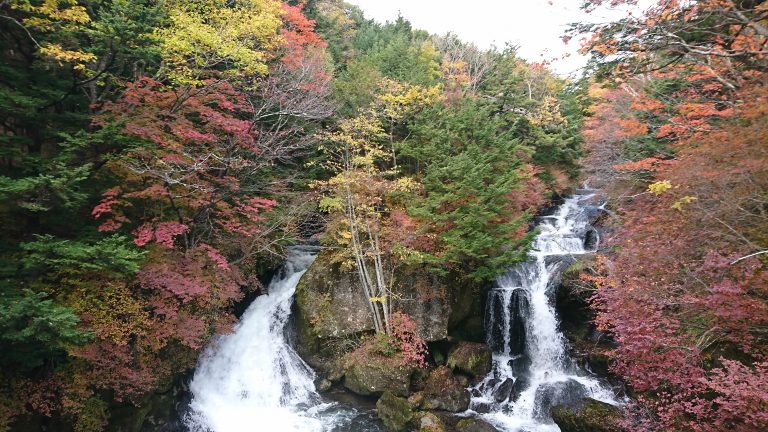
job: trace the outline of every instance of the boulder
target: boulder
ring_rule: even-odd
[[[296,288],[295,296],[297,309],[297,314],[309,328],[301,330],[299,336],[306,340],[310,334],[316,338],[341,337],[373,329],[373,325],[367,299],[359,287],[359,282],[355,273],[341,271],[330,262],[330,257],[321,252],[302,278]]]
[[[583,398],[573,403],[554,406],[551,411],[552,418],[562,432],[619,432],[623,431],[622,425],[623,415],[621,409],[612,405],[589,398]]]
[[[315,387],[318,392],[322,393],[326,392],[331,389],[332,386],[332,382],[330,380],[320,377],[315,380]]]
[[[512,401],[516,401],[519,397],[522,392],[528,387],[530,383],[528,377],[523,375],[524,376],[517,377],[512,387],[511,393],[510,397]]]
[[[593,251],[597,249],[599,242],[599,235],[596,229],[590,229],[585,233],[584,240],[584,249],[588,251]]]
[[[420,412],[415,415],[414,423],[417,431],[422,432],[446,432],[445,424],[441,421],[439,417],[433,413],[425,412]]]
[[[568,405],[576,403],[587,395],[587,390],[582,384],[575,380],[570,379],[562,382],[554,382],[541,385],[536,390],[534,398],[534,409],[533,416],[540,420],[545,420],[549,419],[549,413],[551,408],[557,405]]]
[[[474,377],[483,376],[487,375],[491,371],[492,363],[492,354],[487,345],[473,342],[460,342],[449,352],[447,364],[450,368],[466,373]]]
[[[393,392],[385,391],[376,404],[377,412],[378,416],[382,421],[388,430],[395,432],[405,431],[407,425],[413,418],[413,412],[407,401],[394,395]]]
[[[344,377],[344,386],[352,392],[362,395],[376,395],[388,391],[395,395],[404,397],[408,396],[412,369],[395,363],[388,359],[375,357],[358,357],[354,356],[347,360]]]
[[[406,301],[396,304],[397,309],[406,314],[413,319],[416,325],[416,333],[425,341],[429,342],[447,339],[449,319],[452,313],[451,309],[447,302],[448,280],[438,277],[425,268],[419,267],[411,268],[401,267],[395,274],[395,298],[409,298],[415,291],[421,298],[417,301]]]
[[[448,367],[442,366],[435,369],[430,375],[427,380],[424,391],[424,400],[421,406],[425,409],[434,410],[441,410],[453,412],[459,412],[464,411],[469,407],[470,397],[469,391],[462,386]]]
[[[500,403],[503,402],[509,398],[512,392],[514,385],[514,380],[511,378],[507,378],[495,389],[493,395],[495,400]]]
[[[476,418],[467,418],[459,421],[456,427],[456,432],[498,432],[498,429],[483,420]]]

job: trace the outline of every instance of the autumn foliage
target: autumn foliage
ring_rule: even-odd
[[[598,313],[597,322],[620,342],[613,354],[612,371],[625,378],[637,396],[627,426],[631,430],[759,431],[768,428],[768,384],[767,378],[768,280],[765,257],[768,246],[765,199],[768,188],[768,124],[766,114],[764,6],[752,2],[700,1],[696,2],[662,2],[650,8],[642,18],[628,17],[629,27],[602,27],[588,46],[607,55],[626,56],[623,65],[607,62],[614,84],[592,90],[598,99],[592,119],[586,124],[588,164],[598,164],[592,178],[603,183],[619,216],[615,231],[593,302]],[[633,26],[639,30],[631,44],[609,38]],[[691,38],[690,29],[705,31],[700,38]]]
[[[234,322],[233,305],[261,286],[256,275],[270,264],[269,255],[279,253],[279,238],[291,236],[289,223],[271,223],[282,193],[270,170],[305,153],[313,122],[331,115],[324,43],[300,8],[272,0],[228,2],[214,0],[197,2],[15,2],[1,6],[3,76],[0,91],[3,95],[2,156],[2,304],[2,385],[0,389],[0,430],[22,415],[47,417],[80,431],[103,430],[115,405],[145,405],[153,392],[190,367],[212,335],[229,329]],[[25,108],[15,109],[8,96]]]

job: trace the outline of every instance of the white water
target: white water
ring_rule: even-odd
[[[301,277],[315,258],[312,250],[296,248],[291,250],[285,265],[268,285],[268,294],[256,298],[246,311],[232,334],[221,336],[206,350],[199,362],[190,386],[193,397],[185,423],[192,432],[289,431],[313,432],[330,431],[348,424],[358,413],[354,409],[343,407],[335,403],[324,403],[316,391],[314,384],[315,374],[286,341],[285,328],[289,318],[294,291]]]
[[[490,291],[487,322],[490,344],[494,350],[492,372],[474,388],[471,409],[482,412],[481,417],[505,431],[551,432],[560,430],[549,417],[548,408],[569,398],[589,397],[613,404],[617,403],[612,392],[597,380],[578,368],[567,355],[565,338],[558,330],[558,322],[551,299],[550,282],[568,261],[569,257],[585,254],[583,235],[590,228],[582,203],[593,195],[576,195],[565,200],[553,216],[544,217],[539,225],[540,233],[534,242],[530,260],[511,269],[497,280],[497,286]],[[518,396],[505,397],[502,384],[508,379],[519,385]]]

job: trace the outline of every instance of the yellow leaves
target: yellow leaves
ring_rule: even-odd
[[[200,84],[205,77],[206,72],[224,67],[240,75],[262,75],[267,73],[267,61],[282,41],[279,32],[282,23],[281,18],[282,10],[279,2],[274,0],[253,0],[238,2],[234,7],[222,0],[207,0],[199,2],[169,2],[170,26],[157,31],[156,35],[159,39],[169,79],[175,83],[195,85]]]
[[[372,303],[378,303],[383,304],[387,301],[387,297],[385,296],[380,296],[378,297],[370,297],[369,300]]]
[[[407,116],[416,112],[433,103],[439,99],[442,91],[442,86],[438,84],[432,87],[426,87],[401,83],[390,79],[383,79],[382,86],[385,92],[377,97],[377,102],[382,107],[384,115],[394,121],[399,121]]]
[[[560,110],[560,106],[558,100],[552,96],[545,96],[535,112],[528,115],[528,119],[535,125],[546,128],[550,128],[560,126],[567,126],[567,121],[563,116]]]
[[[420,188],[420,183],[412,177],[399,177],[395,182],[395,190],[399,192],[411,192],[416,190]]]
[[[671,208],[675,209],[681,212],[683,211],[683,205],[689,204],[697,200],[699,198],[692,196],[684,196],[672,204]]]
[[[88,284],[78,280],[77,287],[72,293],[68,303],[79,315],[88,315],[90,326],[99,338],[109,340],[118,345],[127,345],[132,337],[145,334],[146,330],[150,325],[148,315],[145,310],[146,305],[139,301],[123,283],[109,281],[98,287],[99,280]]]
[[[653,193],[654,195],[659,196],[666,191],[673,187],[672,186],[671,182],[667,180],[662,180],[664,181],[659,181],[652,183],[648,185],[647,192]]]
[[[93,54],[80,51],[67,50],[58,44],[50,44],[40,48],[39,52],[42,55],[61,62],[70,63],[74,63],[77,70],[83,70],[85,67],[84,63],[96,61],[97,57]]]
[[[342,200],[338,197],[324,197],[319,201],[319,206],[320,210],[324,212],[329,213],[336,211],[343,211]]]
[[[89,23],[91,20],[85,7],[78,5],[77,0],[44,0],[40,5],[36,6],[29,1],[17,0],[11,0],[11,8],[24,11],[32,15],[24,20],[24,25],[46,31],[53,31],[58,27],[70,25],[83,25]]]
[[[86,30],[91,20],[85,7],[78,5],[77,0],[45,0],[37,6],[31,2],[23,0],[12,0],[10,4],[12,9],[26,12],[30,16],[23,20],[23,25],[41,32],[59,32],[63,30],[74,32]],[[59,44],[38,44],[39,53],[43,59],[51,60],[63,63],[72,63],[75,69],[82,72],[86,69],[86,63],[96,61],[96,56],[81,50],[68,49]]]

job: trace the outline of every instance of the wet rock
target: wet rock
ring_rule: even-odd
[[[424,401],[422,405],[423,408],[433,410],[441,410],[453,412],[459,412],[464,411],[468,408],[470,399],[469,391],[462,386],[448,367],[442,366],[437,368],[432,372],[427,380],[424,392]]]
[[[456,427],[457,432],[498,432],[498,429],[481,419],[477,418],[467,418],[459,421]]]
[[[492,366],[492,355],[490,350],[487,345],[473,342],[460,342],[449,352],[447,364],[450,368],[463,372],[475,377],[487,375],[490,371]]]
[[[500,290],[491,291],[486,319],[490,332],[489,344],[492,352],[503,352],[507,351],[513,355],[520,355],[526,352],[526,329],[525,322],[530,313],[530,307],[526,290],[516,289],[510,293]],[[506,286],[522,286],[524,277],[521,273],[513,269],[502,277]],[[509,346],[505,346],[507,332],[509,332]],[[508,325],[503,318],[507,314],[510,318]]]
[[[603,352],[595,350],[596,351],[592,351],[588,354],[587,361],[588,366],[591,371],[602,376],[606,376],[609,374],[610,360],[609,356]]]
[[[478,413],[483,414],[489,413],[492,411],[493,405],[489,403],[485,402],[475,402],[474,404],[473,402],[472,410]]]
[[[521,355],[517,357],[509,360],[508,364],[512,371],[514,376],[522,376],[527,375],[531,364],[530,358],[526,355]]]
[[[588,251],[593,251],[597,248],[599,241],[599,235],[596,229],[591,229],[586,232],[584,239],[584,249]]]
[[[491,378],[491,379],[486,382],[486,383],[482,385],[482,390],[485,391],[488,389],[492,389],[493,388],[501,382],[502,381],[496,378]]]
[[[588,205],[583,208],[589,221],[590,225],[597,226],[601,226],[611,215],[609,211],[599,205]]]
[[[519,397],[522,392],[528,387],[530,383],[527,376],[519,376],[515,381],[512,387],[511,392],[510,399],[515,402]]]
[[[376,404],[377,412],[378,416],[382,421],[388,430],[395,432],[405,431],[407,425],[413,418],[413,412],[407,401],[394,395],[394,394],[386,390]]]
[[[397,396],[407,396],[409,392],[410,380],[412,369],[393,363],[387,359],[382,359],[374,357],[367,357],[363,358],[353,358],[348,361],[344,377],[344,386],[352,392],[362,395],[380,394],[387,391]]]
[[[419,432],[445,432],[446,430],[445,426],[438,416],[433,413],[425,412],[421,412],[416,414],[414,423],[416,427]]]
[[[514,380],[511,378],[507,378],[494,390],[493,396],[496,401],[500,403],[508,399],[511,395],[514,384]]]
[[[318,378],[315,382],[315,387],[318,392],[323,393],[331,389],[333,383],[329,380],[324,378]]]
[[[547,383],[537,387],[534,398],[534,410],[533,414],[534,418],[541,420],[548,420],[550,410],[553,406],[574,404],[587,395],[587,389],[580,383],[572,379],[560,382]]]
[[[622,432],[622,427],[623,414],[620,408],[589,398],[583,398],[573,403],[554,406],[551,411],[551,416],[562,432]]]
[[[524,355],[526,352],[526,327],[525,323],[527,318],[530,314],[530,308],[529,301],[524,290],[518,289],[513,292],[509,307],[510,309],[510,324],[509,353],[513,355]]]

